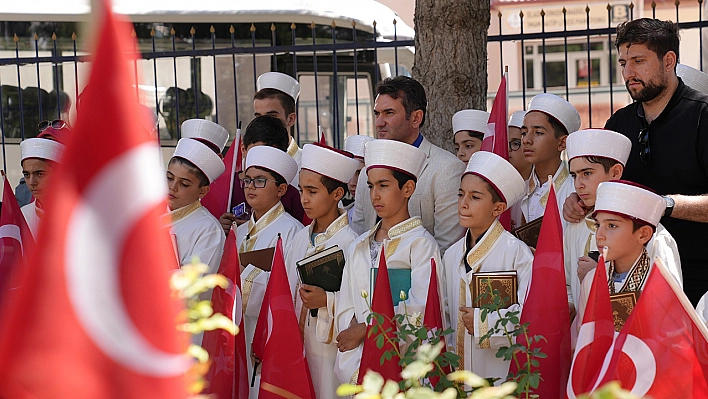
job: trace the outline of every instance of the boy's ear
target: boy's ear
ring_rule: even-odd
[[[333,192],[335,200],[338,201],[340,201],[343,197],[345,193],[343,188],[341,187],[337,187]]]
[[[286,194],[288,186],[287,182],[282,184],[278,185],[278,189],[277,193],[278,197],[282,197]]]
[[[623,173],[623,168],[622,164],[618,163],[609,168],[609,173],[610,177],[612,180],[616,180],[620,179]]]
[[[507,208],[507,204],[504,202],[500,201],[495,203],[495,206],[493,210],[493,216],[497,217],[498,216],[502,214]]]
[[[406,198],[410,198],[415,190],[416,186],[416,184],[412,179],[405,182],[402,188],[403,193]]]
[[[648,242],[652,237],[654,232],[651,226],[647,225],[643,225],[637,230],[638,236],[638,240],[642,245],[646,245]]]
[[[199,192],[199,199],[202,199],[210,190],[210,185],[206,185],[202,187],[200,187]]]
[[[288,130],[289,135],[290,133],[290,127],[294,125],[297,117],[297,114],[294,112],[287,116],[286,121],[287,122],[286,127]]]
[[[558,151],[561,152],[566,149],[566,140],[568,136],[569,135],[562,135],[559,140]]]

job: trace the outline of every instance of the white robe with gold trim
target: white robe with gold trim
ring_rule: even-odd
[[[386,253],[387,269],[411,269],[411,287],[405,302],[401,301],[394,309],[395,313],[412,315],[416,313],[424,314],[431,271],[430,260],[434,258],[437,265],[441,265],[438,245],[434,238],[424,228],[419,217],[413,217],[389,229],[389,239],[383,240],[383,247]],[[379,264],[381,252],[373,266],[370,253],[370,245],[380,224],[377,224],[374,228],[358,237],[350,247],[344,274],[335,319],[336,328],[340,331],[347,329],[355,317],[357,323],[367,323],[367,317],[370,313],[369,304],[372,298],[370,283],[370,270]],[[362,355],[363,344],[357,348],[343,353],[338,351],[335,367],[335,373],[341,383],[348,383],[357,375]],[[438,266],[439,287],[444,287],[444,278],[442,267]],[[444,291],[439,289],[441,301],[444,301]],[[368,298],[364,299],[361,295],[362,291],[368,292]]]
[[[295,313],[299,318],[300,331],[303,335],[306,358],[310,369],[310,373],[317,398],[334,398],[336,390],[340,384],[334,373],[335,360],[337,352],[336,337],[338,333],[334,327],[334,317],[337,307],[339,292],[327,292],[327,306],[318,309],[317,317],[312,317],[308,309],[302,306],[302,301],[298,292],[299,288],[299,282],[293,292],[295,303]],[[296,262],[321,251],[336,245],[343,250],[346,260],[350,244],[356,239],[357,235],[349,226],[347,212],[341,209],[340,215],[325,231],[315,237],[315,246],[313,246],[310,239],[314,222],[297,233],[291,242],[286,253],[286,266],[290,280],[298,280],[297,267]],[[345,268],[348,266],[345,261]]]
[[[533,256],[527,245],[506,231],[497,219],[467,255],[466,237],[464,237],[447,250],[443,260],[444,267],[448,275],[446,281],[447,312],[449,316],[450,326],[455,332],[447,337],[448,348],[461,356],[461,363],[456,365],[457,369],[464,369],[475,373],[485,378],[497,378],[506,379],[509,363],[495,356],[499,347],[509,345],[507,338],[501,334],[495,335],[488,341],[480,345],[479,337],[485,335],[498,319],[497,314],[489,314],[485,321],[481,321],[481,309],[475,309],[474,335],[469,334],[462,321],[459,306],[471,307],[473,298],[471,297],[470,282],[475,271],[489,272],[517,270],[517,292],[519,303],[499,311],[503,314],[509,311],[520,311],[525,299],[526,292],[531,280]],[[472,271],[467,273],[463,259],[466,255]]]
[[[550,189],[549,180],[543,185],[539,187],[539,180],[534,167],[529,178],[525,195],[515,206],[520,207],[523,220],[513,220],[515,226],[521,226],[538,218],[543,216]],[[560,165],[553,177],[560,216],[562,216],[562,211],[565,200],[571,193],[575,192],[574,183],[574,179],[570,176],[566,162],[562,161]],[[561,220],[563,229],[567,228],[568,222],[561,217]],[[512,215],[517,219],[519,215],[519,211],[512,211]]]
[[[191,263],[193,257],[198,257],[201,262],[209,266],[208,274],[214,274],[218,272],[226,238],[219,222],[205,207],[198,205],[191,205],[169,212],[165,215],[170,232],[175,236],[180,265]],[[183,211],[188,211],[188,214],[180,217],[176,220],[169,220],[174,215],[178,215]],[[195,210],[187,209],[194,206]]]
[[[36,242],[38,235],[37,237],[39,226],[41,220],[38,214],[36,206],[36,201],[34,201],[22,207],[21,206],[21,211],[27,223],[33,238]],[[39,212],[43,212],[41,209]]]

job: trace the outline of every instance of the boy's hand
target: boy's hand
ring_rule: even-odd
[[[578,259],[578,276],[581,283],[589,271],[595,269],[597,265],[597,262],[591,258],[587,256],[583,256]]]
[[[589,209],[580,198],[576,193],[572,193],[565,201],[563,207],[563,216],[566,221],[573,223],[577,223],[583,220],[586,214]]]
[[[573,303],[570,302],[568,303],[570,320],[572,322],[575,317],[577,314],[577,313],[576,309]]]
[[[474,307],[460,307],[459,309],[463,314],[462,319],[465,327],[470,335],[474,335]]]
[[[226,234],[228,234],[228,233],[236,219],[234,215],[234,214],[226,212],[219,219],[219,221],[222,227]]]
[[[348,328],[342,331],[336,338],[337,342],[337,347],[340,352],[344,352],[355,349],[363,342],[366,335],[366,323],[355,323]]]
[[[322,308],[327,306],[327,296],[325,291],[320,287],[304,284],[300,285],[299,293],[302,300],[304,306],[308,309],[317,309]]]

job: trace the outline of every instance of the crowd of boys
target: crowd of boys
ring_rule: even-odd
[[[282,237],[288,275],[316,395],[323,398],[335,397],[336,386],[357,379],[369,307],[361,291],[370,292],[372,273],[383,256],[390,270],[406,270],[411,289],[395,307],[397,313],[424,313],[433,258],[437,262],[444,323],[455,331],[446,342],[461,358],[458,366],[486,377],[505,378],[509,364],[495,356],[500,337],[478,342],[495,322],[494,314],[482,319],[469,288],[475,272],[517,271],[518,303],[501,312],[521,309],[530,280],[534,250],[503,228],[498,217],[508,211],[514,228],[522,226],[544,215],[551,185],[555,189],[563,219],[565,263],[569,310],[576,323],[582,318],[597,260],[591,255],[604,248],[610,294],[641,290],[655,258],[660,258],[695,305],[708,288],[708,255],[705,250],[708,225],[708,95],[693,88],[708,88],[708,76],[682,66],[684,81],[676,75],[678,60],[678,31],[675,24],[643,18],[619,26],[616,44],[627,89],[635,102],[616,112],[602,129],[584,129],[576,107],[557,95],[543,93],[532,98],[526,111],[513,112],[508,123],[509,160],[480,150],[489,115],[483,110],[462,110],[451,117],[455,155],[428,142],[421,133],[428,103],[422,85],[408,77],[388,78],[378,85],[374,108],[377,138],[350,136],[341,151],[316,142],[300,148],[290,134],[296,121],[295,106],[300,89],[297,81],[284,74],[270,72],[259,77],[254,102],[255,116],[240,139],[244,158],[231,202],[245,204],[251,218],[241,220],[231,213],[213,216],[200,205],[212,182],[225,171],[221,156],[229,133],[219,125],[205,120],[187,120],[182,126],[182,137],[166,170],[169,189],[164,224],[171,232],[179,261],[186,264],[196,255],[216,273],[228,230],[235,229],[240,253],[271,248]],[[54,136],[26,140],[21,144],[23,175],[35,201],[21,208],[34,234],[42,218],[43,180],[60,159],[63,146]],[[340,291],[332,292],[299,281],[295,263],[334,245],[344,252],[345,264]],[[249,351],[270,272],[250,264],[240,266],[246,340]],[[355,199],[345,207],[341,204],[348,194]],[[251,398],[259,395],[257,382],[251,390]]]

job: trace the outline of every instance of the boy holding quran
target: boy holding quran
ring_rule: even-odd
[[[333,398],[339,383],[334,373],[334,367],[337,350],[334,331],[334,319],[346,255],[349,246],[358,236],[350,227],[347,212],[337,206],[347,191],[347,185],[359,166],[359,161],[349,153],[316,143],[305,145],[302,150],[302,165],[299,177],[300,199],[308,218],[312,219],[312,223],[298,232],[293,238],[286,251],[286,266],[290,280],[299,275],[299,288],[294,292],[295,302],[295,313],[298,317],[300,330],[304,340],[305,352],[316,396],[320,398]]]
[[[480,305],[491,302],[491,296],[481,294],[488,290],[488,284],[500,291],[507,308],[500,312],[518,311],[523,303],[532,272],[533,254],[527,245],[504,229],[498,219],[501,214],[520,200],[524,194],[524,180],[514,167],[506,160],[491,152],[480,151],[473,154],[462,177],[458,194],[458,211],[461,226],[466,228],[466,235],[447,250],[443,260],[446,276],[447,316],[451,327],[456,334],[448,336],[448,345],[461,357],[457,368],[471,371],[485,378],[506,378],[509,364],[495,355],[500,345],[509,345],[506,337],[499,335],[480,342],[480,338],[495,325],[498,316],[491,312],[482,322]]]
[[[404,142],[380,139],[366,143],[365,164],[371,202],[380,221],[369,231],[356,238],[350,247],[337,305],[335,322],[339,332],[336,339],[339,352],[335,364],[335,372],[340,382],[345,383],[357,380],[366,330],[367,318],[380,258],[385,256],[388,270],[395,313],[410,315],[417,313],[423,314],[429,285],[432,258],[439,264],[439,248],[434,238],[423,228],[420,217],[410,217],[408,203],[416,188],[416,182],[425,165],[426,155],[423,151]],[[440,271],[439,280],[444,287],[444,280]],[[401,299],[400,291],[406,292],[405,300]],[[362,292],[367,292],[367,298],[362,297]]]

